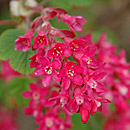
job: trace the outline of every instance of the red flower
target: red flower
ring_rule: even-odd
[[[45,33],[42,31],[41,31],[37,34],[39,35],[35,37],[34,40],[33,46],[33,50],[35,50],[40,47],[40,48],[44,48],[44,45],[48,46],[48,39],[46,37]]]
[[[94,48],[87,47],[84,49],[84,53],[85,54],[81,55],[80,63],[82,67],[83,66],[85,68],[89,66],[89,67],[94,68],[98,68],[99,66],[97,61],[94,57],[93,59],[92,56],[93,58],[96,53],[97,48],[96,47]]]
[[[71,51],[67,48],[66,47],[64,43],[58,43],[54,45],[48,52],[48,55],[47,53],[48,58],[52,59],[53,58],[61,58],[61,56],[63,56],[67,57],[71,56]]]
[[[30,49],[31,45],[31,40],[33,37],[33,32],[31,31],[27,31],[25,35],[21,36],[19,36],[19,38],[15,40],[15,44],[14,49],[20,51],[18,50],[23,50],[21,51],[26,52]]]
[[[41,125],[38,130],[64,130],[72,128],[71,127],[70,117],[65,113],[65,119],[63,120],[58,114],[58,112],[59,114],[58,109],[51,109],[51,112],[49,111],[48,110],[42,118],[40,118],[40,123]]]
[[[76,66],[78,65],[74,66],[75,63],[71,61],[69,62],[65,65],[63,69],[59,70],[59,75],[58,76],[62,78],[63,78],[62,81],[62,85],[64,90],[67,90],[69,87],[71,83],[71,81],[76,85],[82,85],[83,84],[83,80],[81,75],[79,74],[83,72],[83,68],[80,66]]]
[[[68,91],[64,91],[62,88],[60,95],[55,96],[49,99],[49,101],[55,102],[54,103],[53,107],[61,105],[63,108],[65,105],[65,108],[70,98],[70,95]]]
[[[74,96],[73,99],[71,99],[67,106],[68,106],[68,107],[70,111],[70,112],[74,113],[72,112],[78,112],[80,109],[80,113],[81,117],[83,123],[86,123],[88,121],[89,117],[89,112],[91,109],[91,102],[90,104],[91,99],[92,98],[90,98],[84,94],[83,93],[81,89],[82,88],[76,87],[74,92]]]
[[[30,68],[32,68],[36,67],[41,66],[40,63],[42,62],[42,58],[45,54],[45,51],[42,49],[38,49],[37,53],[30,57],[29,60],[31,60],[30,64]]]
[[[105,72],[94,72],[90,74],[88,74],[88,75],[84,77],[84,80],[85,84],[83,90],[86,91],[86,89],[87,89],[85,85],[89,86],[92,90],[93,89],[98,93],[106,92],[104,91],[107,90],[105,86],[104,86],[102,82],[101,84],[101,81],[104,77],[106,74]]]
[[[81,16],[71,16],[67,14],[66,14],[62,17],[63,23],[64,21],[67,25],[68,24],[69,27],[71,31],[75,31],[74,30],[78,32],[82,31],[82,25],[86,24],[86,20]]]
[[[22,96],[25,98],[31,98],[30,105],[32,107],[34,107],[40,100],[40,104],[43,105],[43,103],[44,103],[48,100],[45,98],[45,94],[46,96],[48,92],[48,89],[44,88],[42,88],[32,83],[31,82],[30,87],[31,91],[26,91],[22,93]]]
[[[69,47],[72,52],[77,52],[75,53],[83,52],[83,50],[85,47],[86,41],[83,39],[77,39],[79,40],[75,39],[73,40],[71,39],[67,38],[66,37],[65,42]]]
[[[57,77],[57,73],[59,73],[55,70],[58,69],[62,68],[61,67],[61,63],[58,59],[54,59],[52,62],[52,63],[49,61],[50,60],[45,57],[42,57],[42,61],[41,59],[42,62],[40,67],[37,67],[35,71],[34,70],[34,74],[37,76],[41,76],[44,75],[43,80],[42,78],[42,83],[44,87],[46,87],[50,84],[51,80],[51,76],[53,76],[53,80],[57,82],[61,81],[60,80],[60,79],[61,78]]]

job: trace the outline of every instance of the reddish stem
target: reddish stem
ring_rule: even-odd
[[[15,27],[18,23],[14,21],[10,20],[3,20],[1,21],[0,22],[0,26],[7,25],[15,25]]]

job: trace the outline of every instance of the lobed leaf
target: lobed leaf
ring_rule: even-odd
[[[36,52],[34,52],[30,49],[28,52],[24,53],[21,51],[15,51],[14,49],[15,41],[20,35],[24,35],[25,33],[26,32],[14,29],[11,29],[7,30],[0,35],[0,60],[6,60],[10,59],[10,64],[11,66],[14,70],[26,75],[29,74],[30,74],[35,70],[30,68],[30,64],[29,57],[30,57]]]

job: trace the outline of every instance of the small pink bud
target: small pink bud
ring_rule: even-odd
[[[89,118],[89,111],[82,106],[81,105],[80,110],[81,119],[84,124],[87,123],[87,122]]]

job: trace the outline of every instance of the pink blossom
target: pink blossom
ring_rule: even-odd
[[[48,89],[46,88],[41,88],[41,87],[36,85],[36,84],[31,83],[30,86],[30,91],[26,91],[22,93],[22,96],[25,98],[31,98],[30,104],[32,108],[33,107],[37,104],[37,102],[41,101],[40,102],[40,104],[43,105],[44,103],[44,106],[47,101],[48,100],[44,97],[47,95],[48,91]]]
[[[73,100],[72,98],[68,104],[68,107],[71,112],[73,113],[74,112],[78,112],[80,108],[80,112],[81,118],[83,123],[86,123],[88,121],[89,117],[89,112],[91,109],[91,102],[90,104],[91,99],[92,98],[90,98],[84,94],[83,93],[81,89],[82,88],[76,87],[74,93],[74,95]]]
[[[80,60],[81,67],[82,65],[85,69],[87,65],[88,66],[92,68],[98,68],[99,66],[97,61],[94,57],[93,59],[92,56],[93,58],[96,53],[97,48],[95,46],[94,48],[86,47],[84,50],[84,54],[80,56],[82,57],[78,60]]]
[[[84,81],[86,85],[90,87],[90,88],[95,90],[96,92],[101,93],[106,91],[107,90],[103,84],[103,82],[102,84],[100,80],[103,79],[106,74],[105,72],[94,72],[92,73],[91,73],[88,75],[84,77]],[[86,87],[85,85],[83,89],[85,92],[87,88]]]
[[[41,61],[43,56],[45,55],[45,50],[43,49],[38,49],[36,54],[35,54],[28,59],[31,60],[30,64],[30,68],[32,68],[40,66],[40,63],[43,61]]]
[[[69,119],[68,115],[65,114],[65,120],[64,120],[59,116],[58,115],[58,111],[56,109],[52,109],[50,113],[50,111],[47,111],[43,118],[41,120],[41,125],[38,130],[64,130],[72,128],[71,127],[70,119]]]
[[[26,52],[30,49],[31,45],[31,40],[33,37],[33,32],[31,31],[27,31],[25,35],[21,36],[19,36],[19,38],[15,40],[15,44],[14,49],[18,51],[21,50],[24,52]]]
[[[63,40],[65,37],[74,38],[75,38],[76,34],[75,36],[74,32],[66,30],[63,30],[57,29],[53,27],[51,31],[50,30],[50,34],[55,36],[58,37],[62,38]]]
[[[64,107],[65,105],[65,108],[70,98],[70,95],[68,91],[64,91],[62,88],[60,95],[58,93],[58,95],[51,98],[48,100],[54,102],[54,103],[53,107],[61,105],[61,107]]]
[[[42,23],[42,17],[40,16],[35,19],[34,20],[32,24],[32,29],[35,29],[39,27]]]
[[[33,105],[32,107],[32,102],[30,102],[28,107],[24,108],[24,113],[28,116],[32,116],[36,118],[40,116],[43,116],[42,110],[42,106],[39,104],[34,107]]]
[[[16,113],[17,115],[16,111],[14,111],[7,109],[9,110],[4,109],[0,109],[0,116],[1,114],[0,119],[0,130],[19,130],[18,126],[16,122]]]
[[[71,40],[73,39],[70,39],[66,40],[66,45],[67,43],[69,47],[72,52],[77,52],[75,53],[79,52],[82,52],[85,47],[86,41],[84,39],[80,39],[76,40],[78,39]]]
[[[37,67],[35,71],[34,70],[34,74],[37,76],[41,76],[44,75],[43,80],[42,78],[42,83],[44,87],[46,87],[50,84],[51,80],[51,76],[52,76],[54,81],[59,82],[60,80],[60,79],[57,75],[58,71],[57,73],[56,69],[60,69],[61,67],[61,63],[58,59],[54,59],[51,64],[50,60],[45,57],[42,58],[42,63],[41,67]]]
[[[66,47],[64,43],[58,43],[54,45],[53,46],[50,50],[49,49],[47,56],[49,56],[47,57],[51,59],[54,58],[61,58],[61,56],[67,57],[71,56],[71,51]]]
[[[82,25],[86,24],[86,20],[81,16],[71,16],[67,14],[65,14],[62,18],[62,19],[64,23],[68,24],[68,25],[70,29],[70,30],[74,31],[74,30],[78,32],[82,31]]]
[[[39,49],[37,48],[41,47],[39,48],[44,48],[45,45],[48,46],[48,39],[46,37],[45,33],[42,31],[41,30],[35,38],[34,37],[33,50]]]
[[[64,90],[67,90],[70,86],[71,82],[76,85],[82,85],[83,84],[83,80],[81,75],[79,74],[83,72],[83,68],[81,66],[75,65],[75,63],[71,61],[69,61],[64,67],[63,69],[59,70],[59,75],[58,76],[62,78],[63,78],[62,81],[62,85]]]
[[[67,13],[64,9],[56,8],[47,8],[44,10],[48,13],[46,17],[44,17],[47,21],[47,19],[51,19],[55,17],[56,15],[57,17],[57,21],[59,22],[61,17],[65,14],[67,14]]]

